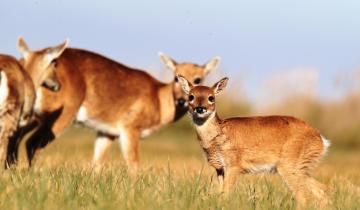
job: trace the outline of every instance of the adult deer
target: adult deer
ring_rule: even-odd
[[[203,86],[194,86],[183,77],[179,75],[178,79],[184,91],[188,95],[189,105],[189,112],[197,133],[202,148],[211,166],[215,168],[219,179],[221,192],[223,189],[225,194],[229,194],[230,189],[234,184],[236,178],[239,174],[246,173],[269,172],[278,172],[284,181],[293,192],[300,208],[306,204],[310,194],[314,195],[321,201],[327,201],[326,186],[320,183],[311,177],[311,172],[318,164],[322,156],[326,153],[329,143],[318,131],[302,121],[293,117],[285,116],[238,117],[237,118],[223,119],[219,118],[216,112],[215,103],[216,97],[226,86],[228,78],[224,78],[211,87]]]
[[[62,54],[52,60],[56,65],[56,72],[63,87],[56,93],[43,88],[38,92],[39,97],[36,103],[35,110],[37,115],[40,119],[41,124],[29,139],[26,144],[27,155],[30,167],[37,150],[44,147],[55,138],[68,126],[75,120],[97,131],[93,162],[95,166],[100,166],[106,152],[115,138],[119,137],[124,158],[134,172],[138,168],[139,156],[139,139],[164,126],[175,121],[185,114],[187,110],[186,98],[176,80],[169,83],[163,83],[157,80],[144,71],[131,68],[95,53],[81,49],[67,48]],[[181,74],[195,84],[200,84],[208,73],[219,65],[219,58],[214,58],[203,66],[189,63],[178,63],[160,52],[160,57],[167,67],[174,71],[174,74]],[[48,48],[30,53],[36,55],[25,59],[25,66],[48,55]],[[14,162],[15,158],[10,153],[10,161]]]
[[[26,71],[18,61],[14,57],[0,54],[0,73],[1,77],[0,86],[0,162],[4,162],[6,158],[6,151],[11,143],[9,144],[13,139],[13,135],[19,127],[27,125],[32,117],[33,106],[35,99],[35,89],[40,87],[42,84],[55,91],[59,88],[59,86],[54,69],[50,66],[39,69],[34,69],[30,72]],[[52,56],[50,52],[48,56]],[[25,56],[29,56],[26,53]]]

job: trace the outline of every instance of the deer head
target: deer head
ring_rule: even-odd
[[[182,76],[178,76],[178,80],[181,86],[184,93],[188,96],[189,106],[189,112],[194,122],[201,121],[205,121],[216,111],[215,107],[215,103],[216,97],[226,86],[229,78],[225,77],[216,83],[211,87],[203,86],[193,86],[186,78]]]
[[[31,51],[27,45],[22,37],[20,37],[17,44],[17,47],[23,57],[20,62],[31,77],[33,81],[35,88],[36,89],[42,85],[54,91],[58,91],[60,88],[60,84],[56,74],[56,59],[61,55],[68,45],[68,39],[63,43],[57,46],[53,47],[46,48],[38,51]]]
[[[174,93],[173,93],[177,107],[183,108],[186,112],[188,104],[187,101],[187,96],[182,90],[176,75],[181,75],[189,81],[193,85],[198,85],[202,84],[206,75],[217,68],[220,62],[220,57],[216,57],[212,59],[203,65],[199,65],[191,63],[179,63],[165,54],[160,52],[159,55],[161,60],[165,65],[168,68],[173,71],[175,79],[174,80]]]

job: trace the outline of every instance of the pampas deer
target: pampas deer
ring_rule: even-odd
[[[228,79],[225,78],[216,83],[213,87],[199,86],[194,86],[183,77],[179,75],[178,79],[184,91],[188,96],[189,104],[189,113],[194,124],[201,145],[211,166],[215,168],[220,182],[221,190],[228,194],[230,189],[233,185],[237,176],[242,173],[252,173],[265,171],[274,172],[278,172],[294,194],[300,206],[304,205],[309,195],[312,194],[320,199],[325,200],[326,196],[325,191],[326,187],[311,177],[311,172],[325,153],[330,143],[320,135],[318,131],[308,125],[304,122],[293,117],[285,116],[243,117],[226,119],[224,120],[218,117],[215,106],[215,101],[216,97],[226,86]]]
[[[57,64],[56,69],[62,88],[56,93],[43,88],[39,92],[39,99],[36,103],[35,110],[37,115],[40,119],[41,124],[27,142],[26,146],[29,164],[31,165],[34,156],[38,149],[43,148],[74,121],[79,122],[97,131],[93,163],[96,167],[100,166],[104,156],[114,139],[119,136],[124,158],[132,171],[137,171],[139,159],[139,138],[149,135],[154,131],[178,119],[187,112],[187,100],[176,80],[169,83],[162,83],[143,71],[128,67],[95,53],[79,49],[67,48],[62,54],[53,60]],[[183,74],[189,80],[195,84],[200,84],[208,73],[217,67],[220,58],[215,58],[202,66],[189,63],[178,63],[160,52],[160,57],[166,66],[178,74]],[[47,56],[48,48],[37,51],[26,51],[31,57],[24,57],[24,65],[27,66],[37,60]],[[10,159],[15,155],[9,155]]]
[[[35,88],[38,88],[41,84],[45,83],[56,89],[59,88],[53,68],[35,69],[31,72],[27,72],[15,58],[7,55],[0,55],[0,72],[1,76],[0,87],[0,156],[0,162],[3,163],[6,157],[6,151],[12,136],[19,127],[20,126],[26,126],[29,122],[32,116],[33,106],[35,99]],[[35,87],[33,81],[37,81]]]

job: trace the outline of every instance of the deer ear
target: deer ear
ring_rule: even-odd
[[[17,44],[17,48],[24,58],[27,59],[30,53],[31,52],[24,39],[22,38],[24,37],[19,37]]]
[[[212,87],[215,95],[219,94],[226,86],[229,79],[226,77],[222,79],[218,82]]]
[[[69,43],[69,39],[66,39],[63,43],[55,47],[48,48],[46,51],[45,59],[50,63],[55,59],[57,59],[64,51],[68,45]]]
[[[183,93],[189,94],[192,87],[192,85],[187,79],[180,75],[175,76],[177,77],[178,81],[181,86],[183,91],[185,92]]]
[[[168,56],[161,52],[157,53],[159,54],[160,60],[164,63],[166,67],[174,71],[176,70],[176,68],[177,62],[172,59]]]
[[[219,67],[220,61],[220,57],[218,56],[216,57],[215,57],[209,61],[204,65],[204,70],[207,75],[210,71],[217,69],[218,65]]]

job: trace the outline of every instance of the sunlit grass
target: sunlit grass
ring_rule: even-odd
[[[278,176],[273,175],[259,176],[251,176],[247,175],[240,177],[235,187],[234,193],[227,199],[217,192],[217,184],[214,180],[214,176],[200,169],[184,172],[174,172],[170,165],[162,168],[151,168],[142,171],[134,181],[128,176],[124,167],[120,165],[112,166],[96,174],[90,168],[73,165],[62,164],[55,167],[36,168],[29,170],[8,171],[0,178],[0,209],[7,209],[223,209],[294,209],[295,205],[290,194]],[[333,175],[330,177],[320,177],[320,180],[330,185],[332,189],[333,206],[337,209],[356,209],[360,204],[359,187],[353,184],[354,179],[360,178]]]
[[[290,193],[279,176],[270,174],[260,175],[245,175],[239,176],[238,181],[231,196],[227,199],[218,193],[218,188],[214,170],[208,166],[204,159],[200,148],[193,132],[181,132],[182,123],[162,131],[141,142],[141,169],[137,178],[131,179],[128,175],[127,170],[121,157],[118,141],[115,141],[102,171],[97,173],[93,171],[90,164],[92,157],[94,138],[94,133],[84,128],[70,129],[61,137],[48,146],[38,157],[33,168],[26,169],[25,159],[22,151],[20,168],[12,170],[4,171],[0,177],[0,209],[280,209],[295,209],[295,204]],[[356,150],[342,150],[332,147],[328,155],[315,173],[316,178],[330,187],[331,191],[332,204],[328,209],[357,209],[360,204],[360,152]]]

